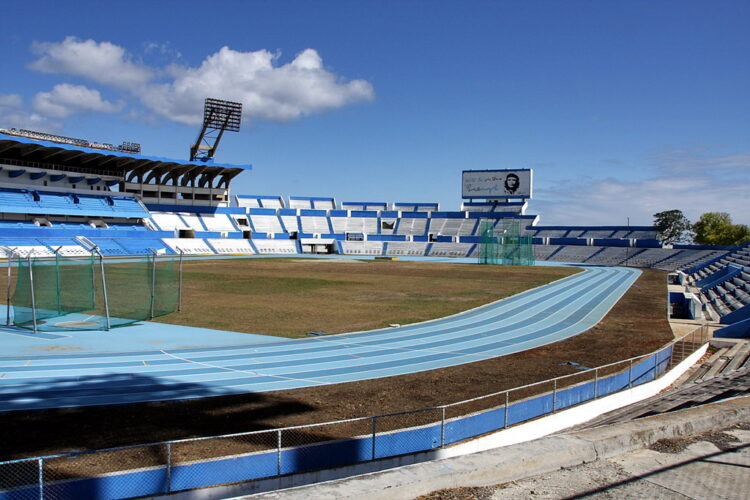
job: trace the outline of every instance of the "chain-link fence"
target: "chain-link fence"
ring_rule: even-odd
[[[0,462],[0,499],[89,498],[123,498],[152,495],[249,481],[323,469],[433,450],[538,418],[655,380],[669,369],[686,358],[708,341],[707,327],[702,327],[652,353],[593,368],[583,369],[571,374],[442,406],[325,423],[212,437],[180,440],[153,444],[5,462]]]

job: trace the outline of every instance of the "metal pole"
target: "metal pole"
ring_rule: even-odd
[[[28,255],[29,281],[30,279],[30,293],[31,297],[33,329],[34,333],[37,333],[37,328],[36,309],[34,288],[33,273],[32,266],[31,251]]]
[[[104,266],[103,261],[103,255],[99,252],[98,247],[94,249],[98,253],[100,262],[100,268],[102,285],[102,289],[105,308],[106,326],[106,330],[109,331],[111,327],[108,299],[106,279]]]
[[[507,428],[508,424],[509,401],[509,393],[507,390],[505,393],[505,402],[504,421],[503,428]]]
[[[39,458],[38,463],[38,476],[39,492],[39,496],[40,500],[44,500],[44,460]]]
[[[629,370],[628,372],[629,376],[629,380],[628,387],[631,388],[632,388],[632,370],[633,362],[632,357],[629,361]]]
[[[167,452],[167,458],[166,481],[166,492],[169,493],[171,492],[171,483],[172,461],[172,449],[171,442],[166,442]]]
[[[55,256],[56,278],[56,293],[57,311],[58,317],[61,313],[61,302],[60,298],[61,294],[61,288],[60,267],[59,256],[58,252],[62,249],[62,245],[54,251]]]
[[[441,407],[441,443],[440,448],[444,447],[445,443],[445,416],[446,410],[445,412],[445,407]]]
[[[553,397],[552,408],[552,412],[553,414],[556,410],[557,387],[557,379],[554,379],[553,384]]]
[[[11,325],[11,321],[10,317],[11,313],[11,290],[12,280],[11,257],[9,257],[7,263],[7,298],[6,325],[9,326]]]
[[[278,429],[277,434],[277,475],[281,475],[281,459],[282,437],[282,431]]]
[[[178,299],[178,312],[181,312],[182,306],[182,295],[183,273],[183,255],[184,251],[180,250],[179,267],[179,276]]]
[[[598,397],[598,384],[599,380],[598,373],[598,367],[594,369],[595,378],[594,395],[594,399],[597,399]]]
[[[376,423],[377,417],[372,417],[372,442],[371,459],[374,460],[376,456]]]
[[[152,255],[152,270],[151,293],[151,304],[150,319],[154,319],[155,297],[156,275],[156,255],[154,252]]]

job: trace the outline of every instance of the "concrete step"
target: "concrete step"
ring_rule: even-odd
[[[750,394],[750,369],[741,368],[728,374],[681,386],[659,394],[640,402],[604,415],[585,424],[586,428],[617,423],[700,405],[745,394]]]
[[[724,347],[716,351],[702,366],[706,367],[706,371],[701,379],[704,379],[712,377],[719,373],[727,361],[726,354],[730,348]]]
[[[731,358],[729,362],[724,369],[725,372],[733,371],[743,366],[743,364],[748,357],[750,353],[750,343],[743,342],[737,344],[740,348]],[[727,355],[729,358],[729,353]],[[732,351],[730,348],[730,352]]]

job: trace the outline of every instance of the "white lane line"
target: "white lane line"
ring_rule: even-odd
[[[162,350],[161,351],[164,355],[186,362],[227,371],[247,374],[264,377],[279,378],[281,379],[298,381],[323,385],[329,385],[329,383],[311,379],[306,379],[287,377],[280,375],[273,375],[265,374],[250,370],[240,370],[192,360],[175,355]]]

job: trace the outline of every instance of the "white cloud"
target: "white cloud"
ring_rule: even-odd
[[[42,72],[75,76],[117,89],[129,91],[127,97],[139,99],[146,110],[172,121],[193,125],[201,123],[204,98],[209,97],[242,102],[245,118],[283,122],[341,107],[351,103],[373,100],[374,94],[373,87],[369,82],[359,79],[347,81],[324,67],[322,59],[316,50],[309,48],[301,52],[289,64],[275,65],[280,55],[264,50],[243,52],[224,47],[209,56],[197,67],[180,66],[173,62],[182,56],[168,44],[147,41],[143,47],[144,52],[168,57],[173,60],[162,67],[151,67],[135,62],[125,49],[109,42],[99,42],[68,37],[57,43],[34,43],[31,50],[40,56],[29,67]],[[39,106],[52,116],[63,116],[65,111],[46,103],[43,96],[39,101]]]
[[[693,148],[673,148],[655,153],[650,160],[658,167],[663,170],[670,172],[681,172],[714,170],[718,169],[725,170],[745,169],[750,171],[750,152],[744,152],[720,155],[712,154],[705,148],[691,147]]]
[[[100,92],[81,85],[58,84],[49,92],[40,92],[35,96],[33,105],[36,112],[48,117],[62,119],[75,113],[86,112],[95,112],[112,113],[120,111],[123,107],[123,103],[114,104],[102,99]]]
[[[654,214],[663,210],[680,209],[694,223],[701,214],[707,212],[728,212],[735,223],[750,224],[750,213],[747,209],[750,204],[750,151],[716,152],[706,147],[668,148],[648,158],[656,169],[656,175],[650,178],[634,181],[610,178],[606,179],[582,179],[559,182],[543,181],[535,190],[536,199],[532,203],[530,211],[542,215],[540,225],[624,225],[629,217],[632,225],[652,225]]]
[[[18,94],[7,94],[3,95],[0,95],[0,107],[15,108],[20,108],[22,105],[22,97]]]
[[[55,132],[61,129],[61,124],[37,113],[31,112],[23,107],[23,101],[20,95],[16,94],[0,94],[0,128],[6,128],[43,129],[51,132]]]
[[[171,83],[150,86],[144,91],[143,104],[159,115],[180,123],[197,124],[202,120],[202,108],[205,97],[214,97],[243,103],[243,112],[247,118],[284,122],[311,114],[341,107],[350,103],[371,100],[375,94],[371,85],[363,80],[341,81],[339,77],[325,69],[321,57],[314,49],[306,49],[288,63],[280,66],[274,66],[277,56],[266,50],[241,52],[225,47],[211,55],[197,68],[182,68]]]
[[[72,75],[88,79],[98,83],[120,88],[135,89],[149,81],[153,77],[151,69],[133,62],[130,57],[123,48],[108,42],[97,42],[93,40],[81,40],[70,36],[58,43],[47,43],[35,42],[32,46],[32,51],[41,57],[29,65],[32,69],[47,73]]]
[[[625,225],[629,216],[631,225],[652,225],[654,214],[663,210],[680,209],[692,221],[696,221],[702,213],[712,211],[730,212],[735,223],[750,224],[750,214],[746,209],[750,204],[750,181],[740,179],[728,184],[716,182],[715,178],[708,175],[697,175],[689,177],[678,178],[667,176],[632,182],[610,179],[599,180],[591,183],[550,187],[540,187],[536,191],[537,198],[532,203],[530,212],[542,215],[540,225]]]

